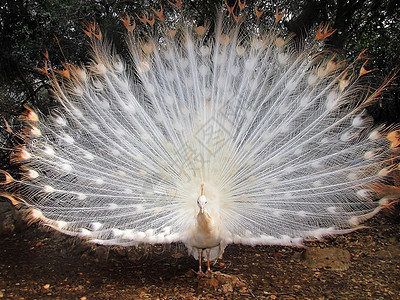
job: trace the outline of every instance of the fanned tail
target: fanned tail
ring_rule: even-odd
[[[55,96],[61,104],[50,117],[38,116],[28,108],[25,145],[17,148],[13,156],[14,161],[22,164],[24,176],[20,181],[6,175],[6,185],[17,184],[21,198],[6,194],[17,203],[21,199],[36,209],[36,216],[57,230],[105,244],[132,245],[139,243],[168,243],[187,240],[194,226],[197,212],[196,200],[202,183],[209,202],[207,208],[221,229],[222,249],[228,243],[300,245],[303,239],[351,231],[361,222],[377,213],[386,201],[374,201],[379,193],[372,183],[382,181],[392,166],[388,162],[390,145],[384,127],[374,127],[372,119],[362,107],[368,100],[360,101],[359,77],[353,64],[348,65],[333,54],[319,51],[317,45],[295,54],[289,42],[274,32],[247,37],[241,34],[240,25],[226,25],[221,18],[213,39],[206,40],[204,28],[183,27],[167,35],[138,38],[128,17],[124,22],[129,31],[128,44],[135,68],[135,72],[105,43],[97,26],[89,25],[87,32],[92,41],[93,61],[88,67],[67,66],[60,76],[49,72]]]

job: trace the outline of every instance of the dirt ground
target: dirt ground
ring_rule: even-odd
[[[306,247],[321,248],[336,248],[349,250],[350,260],[346,270],[339,271],[328,267],[307,267],[304,260],[305,248],[271,247],[230,245],[226,249],[223,260],[217,262],[211,269],[231,276],[237,284],[214,284],[208,279],[199,279],[190,271],[197,268],[197,261],[187,255],[183,245],[158,246],[145,246],[126,248],[95,246],[55,232],[42,229],[34,225],[21,232],[0,236],[0,298],[9,299],[201,299],[394,299],[400,299],[400,239],[398,214],[382,214],[366,223],[369,227],[346,235],[328,239],[323,242],[308,242]]]

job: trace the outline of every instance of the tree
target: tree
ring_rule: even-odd
[[[137,19],[152,10],[163,8],[167,21],[172,23],[179,19],[179,14],[200,24],[209,23],[213,26],[209,20],[215,20],[220,6],[226,7],[223,0],[183,0],[181,13],[171,3],[179,4],[178,0],[143,1],[125,0],[89,0],[85,1],[75,0],[3,0],[0,5],[0,92],[0,109],[9,121],[21,111],[23,103],[30,102],[44,109],[51,102],[47,88],[47,78],[36,69],[43,64],[43,53],[47,48],[53,65],[58,67],[62,61],[77,62],[87,62],[90,58],[87,53],[87,39],[82,31],[85,22],[97,22],[118,51],[124,53],[123,35],[125,30],[118,18],[127,13],[136,18],[137,27],[145,26]],[[265,11],[263,18],[266,24],[272,24],[275,9],[286,12],[282,25],[289,31],[295,33],[294,41],[301,45],[320,23],[330,21],[332,27],[337,30],[327,43],[327,47],[344,52],[354,59],[360,53],[368,47],[367,54],[372,58],[366,67],[379,69],[378,76],[389,73],[400,65],[400,4],[398,0],[302,0],[298,1],[288,0],[247,0],[247,18],[254,18],[254,5]],[[381,114],[377,118],[382,121],[386,119],[392,122],[399,119],[397,113],[386,117]],[[227,0],[228,5],[237,7],[237,0]],[[398,100],[398,88],[392,91],[393,97]],[[399,111],[393,105],[389,111]]]

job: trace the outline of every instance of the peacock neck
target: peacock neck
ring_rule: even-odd
[[[215,224],[213,219],[209,214],[209,213],[204,210],[202,213],[200,210],[197,216],[197,223],[200,230],[205,233],[212,233],[215,229]]]

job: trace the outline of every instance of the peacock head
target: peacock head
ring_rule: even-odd
[[[205,206],[207,203],[207,199],[204,195],[204,184],[202,184],[201,187],[201,196],[198,198],[197,203],[200,209],[200,212],[203,213],[204,213]]]

